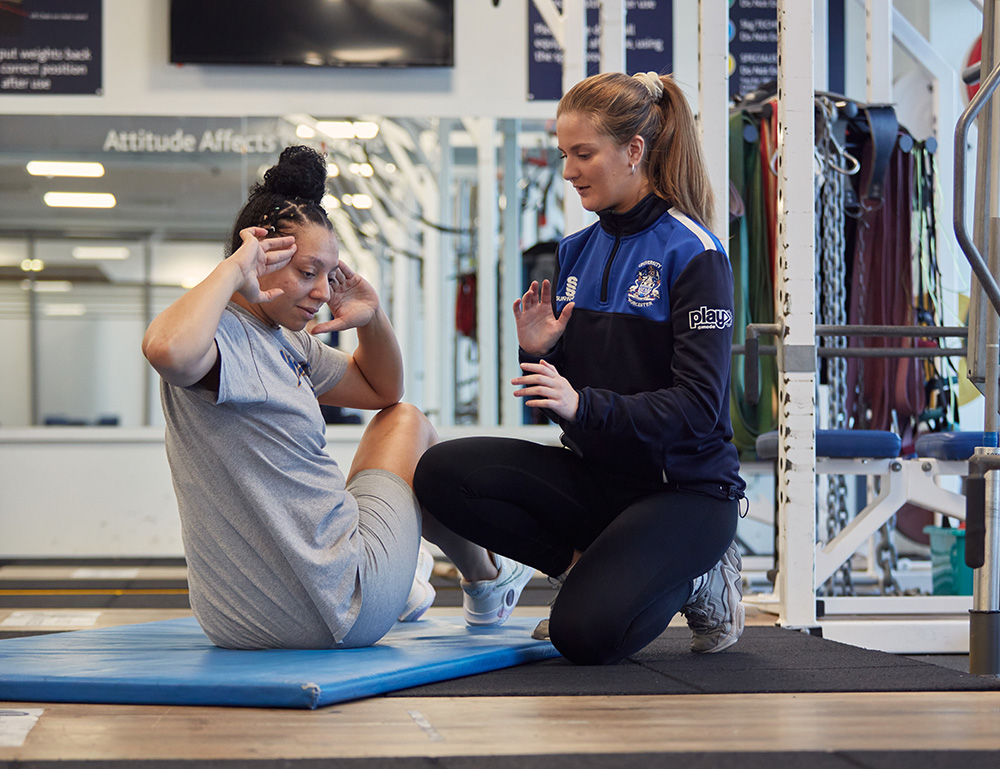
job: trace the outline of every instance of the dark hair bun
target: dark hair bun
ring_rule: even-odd
[[[325,158],[313,148],[305,146],[290,146],[283,150],[276,165],[271,167],[264,175],[263,188],[267,191],[288,199],[297,198],[316,203],[321,201],[326,191],[327,168]]]

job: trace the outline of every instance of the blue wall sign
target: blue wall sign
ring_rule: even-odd
[[[102,0],[3,0],[0,4],[0,94],[100,94],[102,90]]]
[[[628,74],[653,70],[665,75],[673,70],[673,0],[626,0],[626,70]],[[528,100],[558,100],[562,95],[562,67],[563,53],[534,4],[528,0],[528,28],[529,32],[528,51]],[[600,47],[599,0],[587,0],[587,76],[599,73]],[[557,6],[561,9],[563,0],[555,0]]]

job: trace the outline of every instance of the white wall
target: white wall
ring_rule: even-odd
[[[50,428],[0,430],[0,558],[91,557],[179,557],[183,555],[180,524],[165,453],[163,430],[158,428]],[[540,442],[558,445],[558,430],[550,425],[509,430],[452,427],[441,431],[442,438],[484,434],[515,435]],[[328,452],[344,470],[349,467],[363,428],[352,426],[338,426],[328,429]]]
[[[3,110],[12,114],[192,115],[197,116],[303,113],[331,116],[363,114],[447,117],[486,116],[551,117],[555,108],[552,102],[527,102],[527,0],[504,0],[497,8],[488,0],[456,0],[455,67],[441,70],[425,69],[360,70],[332,68],[225,67],[175,66],[168,63],[168,3],[164,0],[104,0],[104,93],[98,97],[64,96],[3,95]]]
[[[182,555],[178,515],[165,455],[162,430],[114,428],[41,428],[18,430],[0,430],[0,557],[47,557],[128,556],[175,557]]]

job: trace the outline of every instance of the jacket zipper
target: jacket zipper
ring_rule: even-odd
[[[601,284],[600,301],[603,304],[607,303],[608,297],[608,288],[610,277],[611,269],[619,248],[621,240],[621,236],[615,236],[614,243],[610,254],[606,262]]]

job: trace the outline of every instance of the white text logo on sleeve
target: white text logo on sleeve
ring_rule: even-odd
[[[689,327],[694,330],[713,329],[724,329],[733,326],[733,312],[727,309],[717,309],[703,306],[698,309],[689,312]]]

